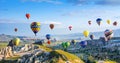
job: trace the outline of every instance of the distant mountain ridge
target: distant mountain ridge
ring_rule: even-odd
[[[89,37],[85,38],[87,37],[83,37],[85,36],[81,33],[71,33],[73,34],[60,35],[53,35],[52,38],[56,38],[56,39],[60,40],[69,39],[67,40],[76,39],[91,39]],[[21,39],[26,38],[31,38],[27,36],[14,36],[10,35],[0,34],[0,41],[9,41],[14,38],[17,37]],[[102,31],[98,32],[90,32],[91,35],[92,33],[95,37],[95,39],[98,39],[100,37],[104,37],[104,32]],[[120,37],[120,29],[115,29],[117,30],[113,30],[114,34],[114,37]],[[41,37],[45,39],[45,37],[43,36]],[[33,36],[33,38],[34,38],[34,37]]]

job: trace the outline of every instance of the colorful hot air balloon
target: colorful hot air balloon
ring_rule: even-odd
[[[91,21],[88,21],[88,24],[91,25]]]
[[[103,19],[100,18],[96,19],[97,24],[100,26],[102,20]]]
[[[70,46],[70,42],[65,42],[65,46],[68,47]]]
[[[113,35],[113,31],[109,29],[106,29],[104,32],[104,34],[107,40],[110,40],[111,39]]]
[[[20,41],[20,39],[18,38],[14,38],[13,40],[13,44],[17,46],[19,45]]]
[[[66,48],[65,42],[64,42],[61,44],[63,48]]]
[[[114,24],[112,25],[117,26],[118,23],[116,21],[112,23]]]
[[[76,44],[76,40],[72,40],[71,42],[74,46]]]
[[[107,20],[107,24],[110,24],[112,22],[109,20]]]
[[[13,30],[16,32],[19,30],[16,28]]]
[[[86,29],[83,33],[85,37],[88,37],[89,33],[88,29],[87,31]]]
[[[49,40],[46,42],[49,44],[51,44],[51,41]]]
[[[69,26],[69,30],[71,31],[72,30],[72,26]]]
[[[94,34],[90,35],[91,40],[95,39],[94,38],[94,35],[92,35]]]
[[[50,24],[49,26],[51,30],[54,28],[54,24]]]
[[[46,34],[46,39],[48,39],[48,41],[51,37],[51,35],[50,34]]]
[[[81,41],[80,44],[82,48],[83,46],[83,48],[87,46],[87,41]]]
[[[38,22],[32,22],[30,26],[35,35],[36,37],[36,35],[40,30],[40,23]]]
[[[27,20],[28,19],[30,18],[30,14],[28,12],[26,15]]]

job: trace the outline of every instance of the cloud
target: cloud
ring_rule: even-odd
[[[54,24],[58,24],[57,25],[63,24],[61,22],[51,21],[47,21],[45,22],[40,22],[43,24],[52,24],[50,23]]]
[[[99,5],[120,5],[120,0],[67,0],[68,3],[72,3],[74,5],[86,5],[90,4]]]
[[[27,23],[29,22],[23,22],[24,20],[20,20],[10,19],[6,19],[2,18],[4,19],[0,19],[0,23]],[[22,22],[21,22],[21,21],[22,21]]]
[[[42,2],[54,4],[61,4],[63,3],[57,0],[21,0],[24,2],[30,1],[31,2]]]

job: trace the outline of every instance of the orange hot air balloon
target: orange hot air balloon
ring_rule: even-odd
[[[46,42],[49,44],[51,44],[51,41],[49,40]]]
[[[28,19],[30,18],[30,14],[27,13],[26,16],[27,20]]]
[[[117,26],[117,22],[116,21],[112,24],[115,26]]]
[[[49,26],[51,30],[54,28],[54,24],[50,24]]]
[[[91,25],[91,21],[88,21],[88,24]]]
[[[16,28],[13,30],[16,32],[19,30]]]
[[[72,26],[69,26],[69,30],[71,31],[72,30]]]

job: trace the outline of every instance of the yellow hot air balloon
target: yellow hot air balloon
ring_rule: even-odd
[[[36,37],[36,35],[40,30],[40,22],[32,22],[30,26],[35,35]]]
[[[89,33],[88,29],[87,31],[86,29],[83,33],[85,37],[88,37]]]
[[[13,40],[13,44],[17,46],[19,45],[20,41],[20,39],[18,38],[14,38]]]
[[[107,23],[110,24],[112,22],[109,20],[107,20]]]

